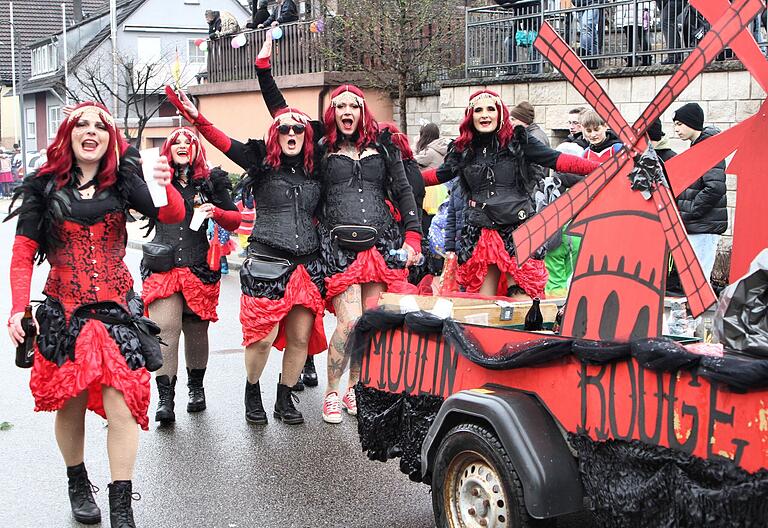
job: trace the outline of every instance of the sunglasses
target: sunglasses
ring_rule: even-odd
[[[277,127],[278,133],[282,135],[286,135],[290,133],[291,128],[295,134],[298,135],[304,133],[306,126],[303,124],[296,124],[290,125],[286,124],[282,124]]]

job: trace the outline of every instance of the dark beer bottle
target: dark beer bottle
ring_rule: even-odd
[[[25,335],[23,341],[17,346],[15,363],[18,368],[32,368],[34,360],[34,348],[35,338],[37,333],[33,318],[31,305],[27,305],[25,309],[24,315],[20,323]]]
[[[536,296],[533,300],[532,305],[526,315],[524,322],[524,329],[527,331],[537,331],[543,329],[543,316],[540,307],[540,299]]]

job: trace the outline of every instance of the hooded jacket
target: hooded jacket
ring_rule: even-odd
[[[723,160],[710,169],[677,197],[677,203],[680,215],[689,234],[722,234],[726,231],[728,223],[725,171],[725,161]],[[713,127],[705,127],[701,134],[691,145],[691,147],[721,132]]]
[[[445,138],[437,138],[428,144],[425,149],[415,154],[414,158],[421,168],[438,168],[443,162],[447,152],[449,143]]]
[[[589,144],[584,153],[584,158],[601,163],[605,162],[607,160],[622,148],[622,143],[615,133],[611,130],[607,130],[605,139],[600,144],[596,145]]]
[[[298,9],[294,0],[284,0],[280,5],[275,7],[271,15],[263,22],[264,26],[268,26],[276,21],[281,24],[285,24],[299,20]]]

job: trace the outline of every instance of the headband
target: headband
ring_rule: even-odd
[[[497,95],[492,94],[488,92],[481,92],[469,100],[468,108],[473,108],[477,105],[482,101],[489,100],[493,102],[497,106],[502,106],[503,104],[500,97]]]
[[[331,105],[335,106],[340,103],[355,103],[361,106],[365,105],[364,104],[364,99],[358,95],[351,91],[347,90],[340,93],[331,100]]]
[[[101,119],[107,123],[113,130],[115,137],[115,152],[118,163],[120,159],[120,150],[119,143],[117,139],[118,131],[113,118],[107,111],[94,104],[87,104],[74,110],[67,119],[67,122],[79,119],[88,111],[95,111]]]

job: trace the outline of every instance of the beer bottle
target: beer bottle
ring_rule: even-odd
[[[23,316],[20,323],[25,335],[22,342],[17,346],[15,363],[18,368],[32,368],[34,360],[34,348],[35,338],[37,333],[32,313],[32,305],[27,305]]]
[[[533,300],[532,305],[526,315],[524,322],[524,329],[527,331],[537,331],[543,329],[543,316],[540,307],[540,298],[536,297]]]

